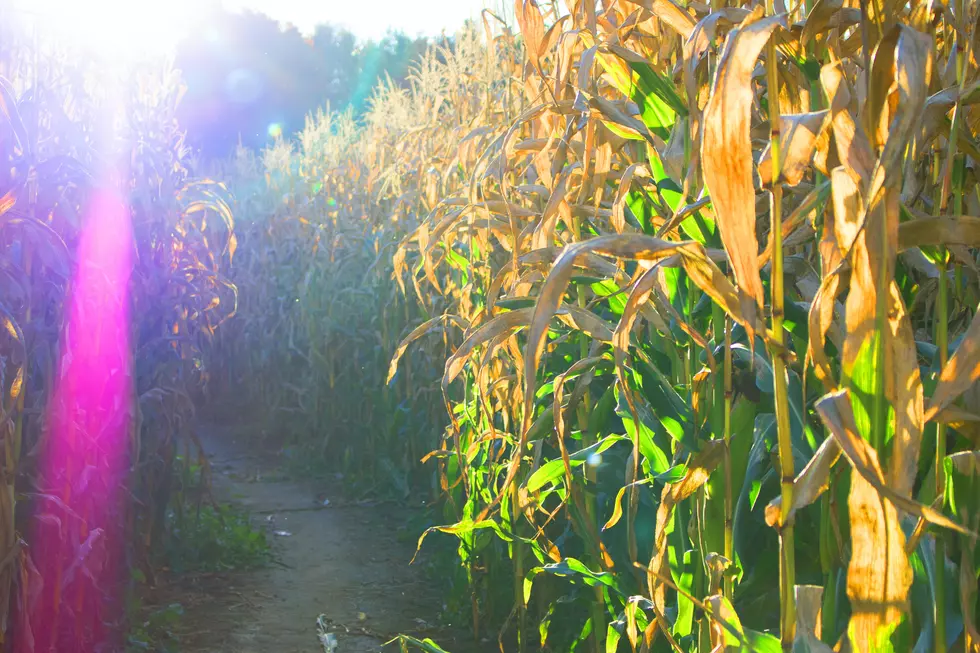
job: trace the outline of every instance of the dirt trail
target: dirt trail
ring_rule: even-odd
[[[200,428],[201,439],[212,465],[215,498],[242,506],[267,527],[280,564],[253,571],[242,571],[182,578],[167,590],[185,607],[180,629],[181,653],[321,653],[316,624],[318,615],[324,614],[338,640],[337,653],[363,653],[380,650],[382,643],[399,632],[433,639],[450,651],[474,650],[471,639],[435,625],[441,601],[436,588],[425,580],[422,569],[408,564],[415,550],[410,537],[395,537],[399,527],[403,527],[410,509],[389,505],[344,504],[338,497],[327,497],[332,503],[323,507],[323,486],[289,480],[278,470],[278,455],[262,453],[260,444],[232,429]],[[397,644],[385,649],[398,651]]]

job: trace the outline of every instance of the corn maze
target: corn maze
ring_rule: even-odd
[[[450,601],[472,631],[509,651],[980,651],[977,611],[980,516],[980,320],[980,179],[977,3],[877,0],[772,0],[751,4],[662,0],[516,1],[512,25],[491,11],[415,63],[408,87],[378,86],[364,115],[315,111],[298,137],[212,165],[207,178],[191,176],[175,119],[178,76],[133,81],[122,101],[82,88],[83,64],[0,43],[0,149],[8,162],[0,184],[0,309],[4,493],[0,503],[0,610],[7,639],[29,636],[37,650],[89,650],[99,617],[79,609],[98,586],[68,568],[105,554],[89,529],[82,485],[93,482],[87,468],[114,468],[131,477],[136,501],[119,501],[126,536],[107,538],[150,573],[177,451],[191,451],[194,406],[235,400],[284,425],[307,459],[401,496],[427,495],[439,511],[418,547],[455,542],[443,557]],[[125,465],[76,456],[53,477],[38,466],[73,408],[61,396],[59,352],[72,351],[73,278],[102,160],[126,160],[112,187],[133,219],[128,293],[116,299],[132,318],[119,358],[128,403],[76,424],[79,442],[101,437],[84,424],[118,423],[128,445]],[[76,634],[41,632],[37,619],[52,610],[77,610]],[[112,100],[120,123],[112,150],[94,150]],[[401,644],[437,650],[436,644],[405,637]],[[43,547],[60,530],[57,554]]]

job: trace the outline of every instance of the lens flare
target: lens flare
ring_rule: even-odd
[[[130,355],[129,288],[132,242],[129,210],[112,191],[98,191],[90,205],[81,236],[70,294],[69,319],[60,339],[62,343],[45,434],[48,444],[39,484],[42,490],[30,541],[37,577],[30,585],[35,593],[22,608],[28,618],[19,623],[16,651],[91,651],[114,635],[113,626],[122,617],[122,597],[118,592],[125,569],[126,488],[130,464],[130,434],[134,419],[132,396],[134,392]],[[45,626],[31,632],[31,624]]]

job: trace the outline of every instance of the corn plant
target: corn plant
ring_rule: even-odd
[[[190,424],[198,391],[207,378],[201,356],[218,324],[233,311],[235,288],[221,273],[235,251],[232,216],[220,184],[192,179],[174,116],[180,81],[170,70],[132,69],[128,80],[112,80],[39,31],[25,38],[16,16],[3,11],[0,76],[0,156],[6,164],[0,183],[0,317],[4,328],[0,349],[0,431],[5,479],[0,509],[0,643],[18,650],[91,650],[121,638],[122,603],[129,580],[125,560],[152,572],[152,552],[162,544],[161,517],[168,504],[178,445],[194,451]],[[123,433],[122,446],[108,446],[105,432]],[[108,238],[122,243],[115,251],[103,249]],[[115,361],[104,370],[91,367],[97,360]],[[109,215],[129,216],[129,221],[111,222]]]
[[[656,0],[550,3],[515,2],[516,34],[486,13],[483,38],[471,28],[452,47],[434,48],[416,65],[410,89],[377,88],[364,124],[327,112],[317,113],[297,142],[280,142],[258,157],[244,151],[221,171],[237,197],[241,311],[208,358],[228,396],[262,402],[272,417],[292,416],[301,441],[348,470],[387,480],[406,491],[424,478],[414,461],[431,464],[446,523],[433,529],[454,535],[474,633],[498,629],[502,649],[679,650],[945,650],[977,647],[975,472],[977,351],[977,216],[975,4],[828,2],[741,4]]]
[[[342,471],[370,486],[403,495],[439,480],[417,462],[436,446],[446,422],[438,388],[417,379],[434,379],[456,338],[451,325],[429,340],[433,351],[417,350],[408,353],[391,386],[384,385],[391,358],[403,336],[447,307],[438,295],[417,303],[392,277],[392,258],[400,238],[411,232],[447,191],[462,187],[484,139],[465,139],[469,126],[518,114],[518,93],[503,89],[509,83],[481,43],[480,32],[472,28],[459,34],[452,47],[433,48],[415,67],[408,90],[389,83],[377,88],[362,122],[349,113],[316,112],[295,142],[280,141],[259,155],[244,150],[213,172],[233,190],[239,247],[232,278],[243,291],[238,315],[219,336],[210,358],[223,377],[215,385],[217,405],[237,398],[262,407],[271,427],[286,423],[295,436],[282,438],[301,450],[309,468]],[[443,173],[441,168],[458,157],[458,168]]]
[[[976,352],[976,212],[980,207],[975,167],[975,5],[910,3],[681,4],[668,0],[554,4],[544,10],[533,0],[514,3],[522,43],[520,115],[471,125],[468,137],[486,142],[461,186],[441,197],[395,254],[396,273],[409,278],[423,306],[437,293],[447,308],[408,337],[453,324],[462,340],[447,359],[441,388],[452,422],[436,458],[453,523],[436,529],[458,536],[464,565],[509,570],[516,647],[666,650],[782,649],[941,650],[977,647],[973,511],[974,384],[980,373]]]

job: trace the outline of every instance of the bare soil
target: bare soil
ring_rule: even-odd
[[[267,529],[278,561],[263,569],[177,577],[152,594],[151,604],[181,603],[184,610],[178,631],[181,653],[323,653],[317,634],[317,620],[320,615],[338,640],[337,653],[361,653],[399,650],[397,644],[381,647],[398,633],[432,639],[450,652],[492,650],[488,643],[475,644],[472,636],[439,622],[441,597],[418,564],[410,566],[416,533],[404,533],[414,507],[387,503],[345,502],[338,496],[332,496],[322,482],[290,480],[281,471],[281,456],[241,429],[209,426],[199,429],[200,438],[211,463],[214,498],[241,506],[251,513],[253,521]]]

